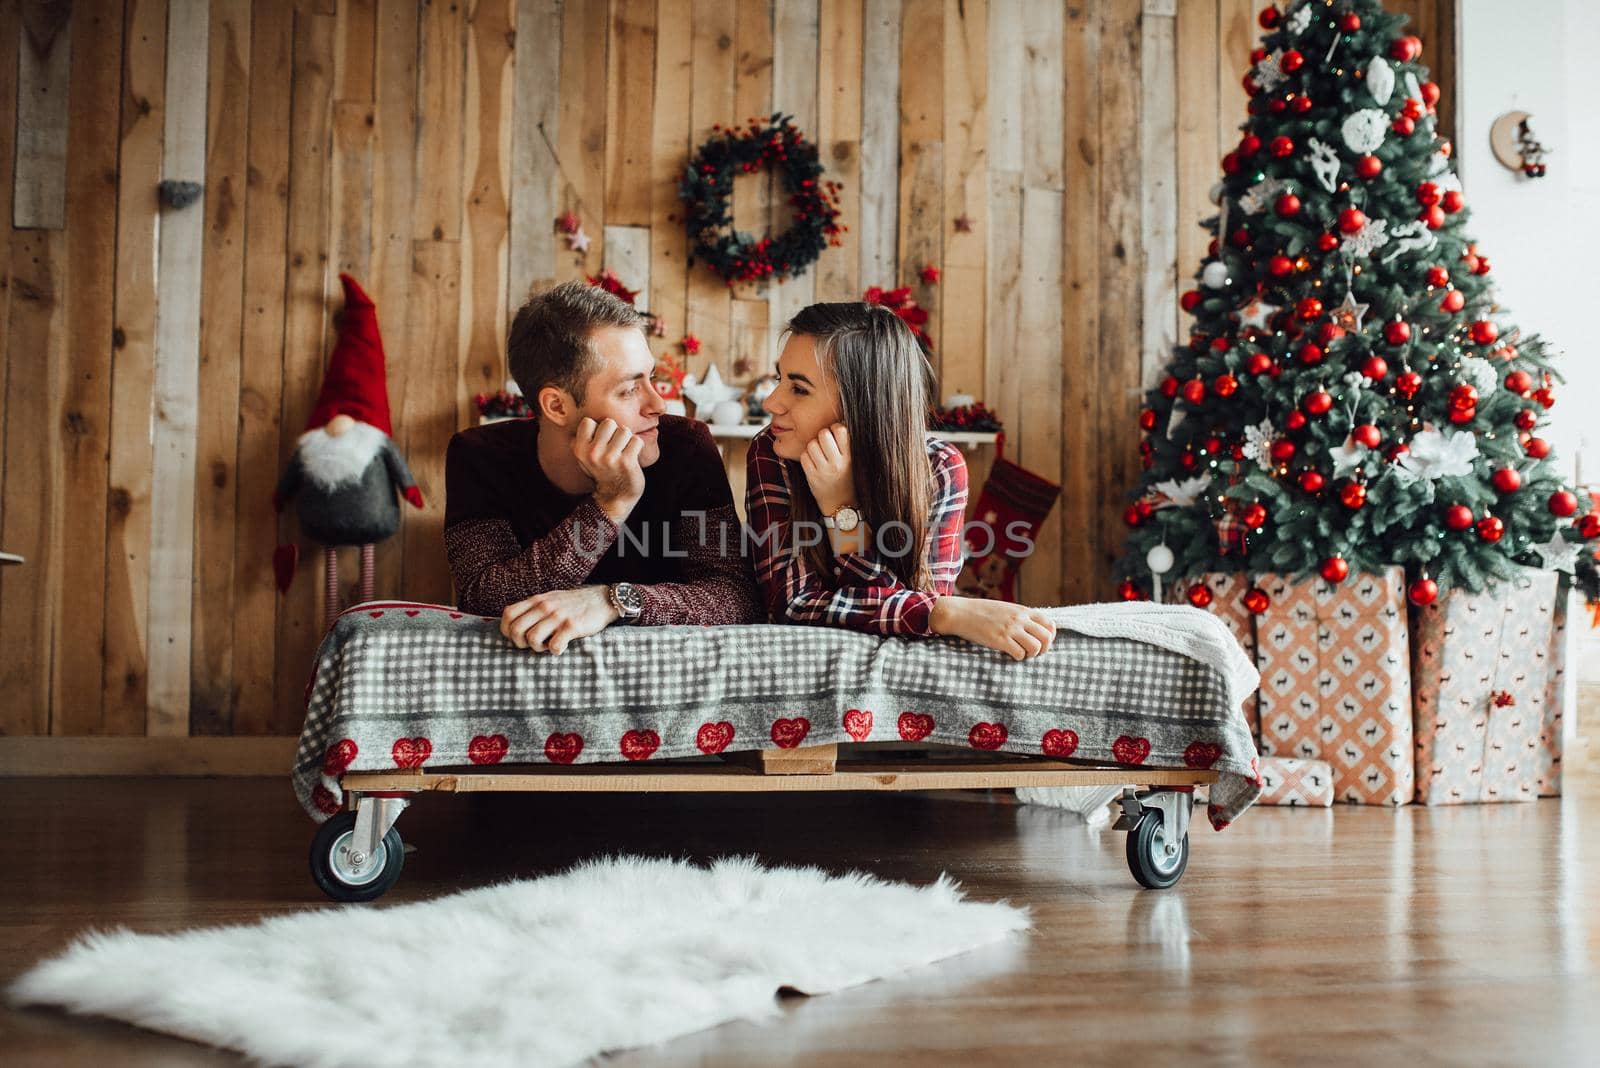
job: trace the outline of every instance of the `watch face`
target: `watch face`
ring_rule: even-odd
[[[859,515],[856,510],[847,506],[836,512],[834,518],[837,529],[843,532],[849,532],[855,529],[859,523]]]
[[[623,614],[630,617],[635,616],[642,612],[643,604],[642,596],[636,587],[630,583],[618,583],[614,588],[617,602]]]

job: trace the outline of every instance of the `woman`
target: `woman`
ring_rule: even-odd
[[[908,327],[887,307],[854,302],[811,304],[792,319],[778,365],[779,384],[762,404],[772,423],[753,439],[747,458],[747,515],[754,544],[757,578],[773,621],[835,625],[885,635],[950,635],[992,648],[1022,661],[1049,649],[1055,628],[1044,612],[1010,603],[954,595],[954,585],[962,564],[962,540],[967,491],[965,463],[956,447],[926,437],[932,371]]]

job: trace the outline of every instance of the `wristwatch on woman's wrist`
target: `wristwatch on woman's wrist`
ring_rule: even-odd
[[[844,505],[823,518],[826,527],[848,533],[856,529],[860,522],[860,514],[855,508],[849,505]]]
[[[638,619],[642,613],[643,605],[643,598],[636,586],[627,582],[612,583],[606,587],[608,602],[618,614],[621,622],[631,622]]]

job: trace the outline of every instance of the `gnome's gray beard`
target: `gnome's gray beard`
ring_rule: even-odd
[[[359,481],[363,473],[382,449],[388,435],[370,424],[357,421],[340,436],[329,435],[323,427],[305,432],[297,441],[297,451],[305,476],[323,489],[332,489]]]

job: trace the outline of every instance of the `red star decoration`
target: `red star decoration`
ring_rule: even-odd
[[[954,219],[954,227],[957,232],[968,233],[973,232],[973,221],[971,217],[964,213]]]

